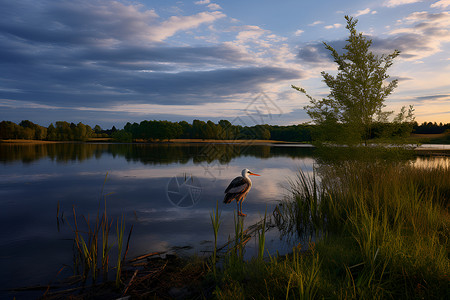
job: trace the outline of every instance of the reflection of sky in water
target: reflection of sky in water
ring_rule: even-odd
[[[247,168],[263,176],[252,177],[253,187],[243,205],[243,211],[248,215],[245,219],[245,227],[260,221],[267,206],[268,216],[272,213],[274,206],[285,196],[287,179],[294,177],[298,168],[308,171],[312,169],[313,158],[292,158],[285,156],[258,158],[249,155],[232,158],[228,164],[220,165],[217,161],[194,163],[191,159],[187,163],[151,164],[145,165],[141,162],[103,153],[81,161],[75,160],[62,163],[44,157],[26,164],[15,161],[3,164],[0,170],[0,262],[0,288],[33,284],[45,284],[54,279],[63,264],[72,265],[72,245],[70,229],[66,224],[59,233],[56,226],[56,209],[58,201],[65,216],[72,222],[72,206],[76,209],[78,216],[85,215],[95,218],[105,175],[109,173],[104,188],[109,218],[116,218],[123,214],[129,226],[134,223],[129,256],[155,251],[169,250],[173,246],[192,246],[194,254],[210,249],[213,236],[210,215],[218,200],[222,221],[219,233],[219,244],[225,243],[229,236],[234,235],[233,213],[236,208],[235,202],[227,205],[222,204],[225,189],[233,178],[240,175],[242,169]],[[201,191],[199,201],[191,208],[178,208],[168,201],[167,188],[171,177],[190,174],[200,181]],[[282,250],[276,233],[269,233],[266,244],[272,254],[277,248],[284,252],[289,251],[288,245]],[[247,255],[254,253],[255,241],[249,241]],[[66,275],[71,273],[67,268]]]

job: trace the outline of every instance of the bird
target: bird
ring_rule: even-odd
[[[235,200],[236,200],[238,212],[238,215],[244,217],[247,215],[242,212],[242,203],[250,190],[252,186],[252,182],[248,176],[251,175],[258,176],[262,176],[252,172],[246,168],[242,170],[242,176],[239,176],[233,179],[226,189],[225,192],[224,203],[227,204]]]

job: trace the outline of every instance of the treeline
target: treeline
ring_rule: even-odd
[[[185,121],[178,122],[160,121],[143,121],[139,123],[127,123],[122,131],[116,132],[116,137],[131,140],[156,140],[185,139],[202,139],[225,140],[273,140],[303,142],[311,141],[311,131],[313,126],[309,125],[273,126],[267,124],[263,125],[248,126],[234,125],[227,120],[220,120],[217,124],[211,121],[194,120],[191,124]]]
[[[28,120],[24,120],[18,124],[8,121],[0,121],[0,139],[25,139],[59,141],[85,141],[90,138],[101,137],[111,137],[114,141],[130,142],[134,140],[147,141],[160,141],[176,139],[202,139],[225,140],[270,140],[301,142],[310,142],[316,140],[331,140],[336,134],[328,129],[324,131],[317,126],[305,124],[282,126],[263,125],[247,126],[235,125],[227,120],[221,120],[217,123],[210,121],[195,120],[191,123],[184,121],[178,122],[147,120],[137,123],[127,123],[123,129],[118,130],[114,125],[111,129],[103,130],[98,124],[93,128],[80,122],[78,124],[61,121],[50,124],[47,128],[34,123]],[[421,124],[415,123],[373,123],[368,135],[371,139],[405,137],[409,136],[410,132],[421,134],[436,134],[445,132],[450,129],[450,124],[425,122]],[[343,130],[343,124],[338,124],[334,129],[338,131]]]
[[[415,121],[413,128],[413,133],[420,134],[440,134],[450,130],[450,123],[443,124],[442,122],[438,124],[435,121],[434,123],[430,122],[424,122],[420,125],[416,122]]]
[[[155,140],[167,140],[179,138],[184,139],[206,139],[225,140],[250,139],[267,140],[271,138],[270,125],[258,125],[250,127],[235,125],[226,120],[220,120],[217,124],[211,121],[206,122],[198,120],[194,120],[191,124],[185,121],[178,122],[160,121],[143,121],[139,123],[127,123],[124,128],[124,132],[130,134],[132,139]]]
[[[90,138],[95,137],[108,137],[108,135],[102,132],[102,129],[98,125],[93,129],[88,125],[81,123],[76,124],[63,121],[55,122],[55,125],[51,124],[47,128],[34,123],[28,120],[24,120],[18,124],[8,121],[4,121],[0,122],[0,139],[17,139],[38,140],[61,141],[85,141]]]

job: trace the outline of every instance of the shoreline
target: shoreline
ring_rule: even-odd
[[[311,144],[300,142],[279,141],[273,140],[225,140],[203,139],[175,139],[160,141],[151,141],[137,140],[129,143],[125,143],[115,142],[110,138],[94,138],[84,141],[58,141],[36,140],[13,139],[9,140],[0,140],[0,145],[1,143],[10,144],[45,144],[68,143],[108,143],[131,144],[191,144],[195,143],[204,144],[210,143],[225,144],[298,144],[309,145]]]
[[[93,138],[86,141],[57,141],[35,140],[14,139],[8,140],[0,140],[0,144],[15,145],[31,145],[54,144],[92,144],[96,143],[131,144],[141,145],[150,144],[169,144],[173,145],[182,144],[219,144],[242,145],[264,145],[295,146],[315,148],[313,144],[309,143],[271,140],[225,140],[203,139],[174,139],[167,141],[150,141],[138,140],[128,143],[113,142],[111,138]],[[450,156],[450,144],[423,144],[412,149],[418,155],[437,155]]]

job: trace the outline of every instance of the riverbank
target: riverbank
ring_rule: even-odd
[[[139,139],[132,142],[137,144],[148,143],[171,143],[169,144],[176,143],[203,143],[201,144],[207,143],[230,144],[306,144],[304,143],[293,142],[270,140],[231,140],[202,139],[175,139],[160,141],[154,141],[140,140]],[[61,143],[84,143],[81,141],[57,141],[35,140],[13,139],[8,140],[0,140],[0,143],[17,144],[38,144]],[[83,142],[86,143],[109,143],[114,142],[112,138],[91,138]]]
[[[37,144],[49,144],[64,143],[68,143],[64,141],[55,141],[37,140],[33,140],[15,139],[11,139],[9,140],[0,140],[0,143],[11,144],[26,144],[30,145]]]

